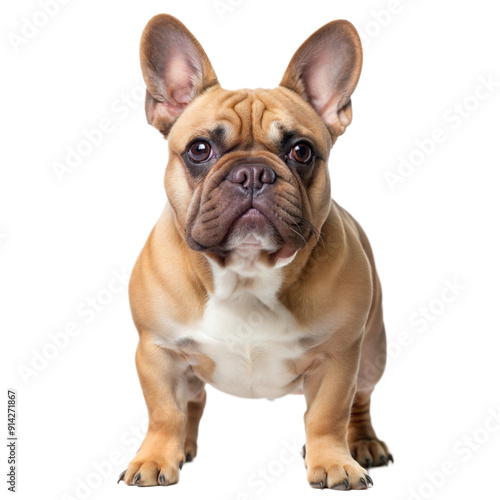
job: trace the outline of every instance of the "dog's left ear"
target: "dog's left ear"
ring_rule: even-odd
[[[358,82],[362,65],[362,50],[360,38],[354,26],[346,20],[337,20],[327,24],[311,35],[301,46],[292,58],[280,84],[296,92],[309,102],[336,136],[343,134],[347,126],[351,123],[352,115],[351,96]]]
[[[147,89],[146,96],[146,112],[148,123],[154,126],[166,137],[175,121],[185,108],[196,96],[209,87],[219,84],[214,70],[205,52],[200,44],[187,28],[175,17],[165,14],[161,14],[152,18],[145,28],[141,39],[140,52],[141,66]]]

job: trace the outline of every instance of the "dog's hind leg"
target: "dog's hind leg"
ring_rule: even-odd
[[[197,453],[197,442],[199,425],[206,403],[206,391],[203,385],[197,396],[189,400],[187,408],[188,417],[186,424],[186,436],[184,446],[184,451],[187,463],[193,460]]]
[[[377,437],[372,424],[370,410],[371,396],[376,383],[380,380],[385,367],[386,357],[385,353],[386,347],[385,332],[383,324],[377,333],[368,331],[363,345],[360,369],[358,375],[358,386],[351,412],[348,430],[348,440],[351,453],[358,463],[364,467],[383,466],[394,460],[386,444]]]

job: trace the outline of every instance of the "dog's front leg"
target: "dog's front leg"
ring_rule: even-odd
[[[342,349],[336,349],[334,353],[318,356],[311,371],[304,378],[304,392],[307,404],[307,410],[304,417],[306,434],[305,460],[308,473],[308,480],[312,487],[321,489],[326,487],[334,489],[366,489],[372,481],[363,468],[351,457],[347,440],[348,423],[356,387],[356,379],[359,363],[361,339],[359,339]]]
[[[179,471],[185,459],[184,450],[184,445],[188,406],[188,379],[185,372],[187,363],[178,355],[155,344],[148,332],[142,332],[136,354],[136,362],[138,373],[148,410],[149,420],[148,430],[144,440],[137,454],[130,464],[122,477],[126,484],[142,486],[164,485],[177,483],[179,479]]]

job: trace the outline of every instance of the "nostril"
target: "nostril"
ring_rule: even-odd
[[[266,166],[262,170],[262,171],[258,177],[261,183],[266,184],[270,184],[274,183],[275,179],[275,172],[270,168]]]
[[[241,184],[245,186],[248,184],[249,177],[246,171],[240,170],[237,174],[234,182]]]
[[[271,168],[266,165],[252,164],[242,164],[244,165],[239,165],[233,168],[226,179],[233,183],[242,185],[246,189],[251,189],[256,190],[262,188],[264,184],[272,184],[275,180],[275,173]]]
[[[231,171],[229,177],[228,175],[228,180],[229,180],[234,183],[243,185],[247,184],[248,180],[248,172],[243,168],[236,168]]]

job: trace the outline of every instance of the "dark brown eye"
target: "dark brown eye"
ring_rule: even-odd
[[[209,143],[205,141],[198,140],[192,143],[188,150],[188,155],[191,161],[198,163],[206,161],[212,157],[212,149]]]
[[[304,143],[299,143],[292,148],[291,154],[291,158],[297,162],[305,164],[310,162],[312,158],[312,150],[310,146]]]

